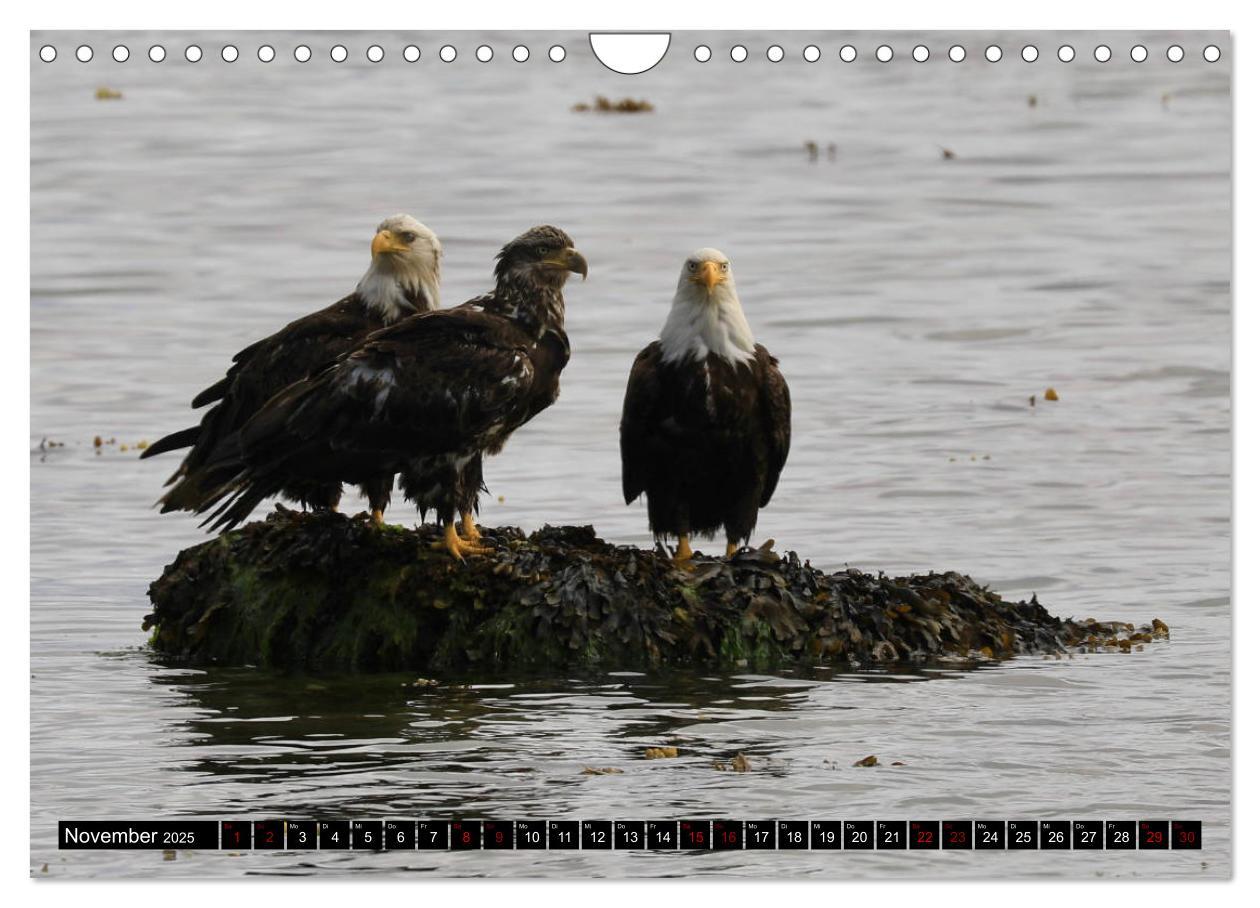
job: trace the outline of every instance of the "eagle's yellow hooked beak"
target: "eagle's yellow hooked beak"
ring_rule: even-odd
[[[571,247],[567,247],[554,258],[545,259],[544,263],[550,266],[580,274],[585,281],[588,273],[587,263],[583,255]]]
[[[711,261],[703,261],[689,280],[693,282],[704,284],[708,291],[712,291],[717,284],[725,280],[718,263]]]
[[[383,229],[376,233],[371,244],[371,252],[374,257],[388,253],[395,253],[408,251],[409,247],[398,239],[390,229]]]

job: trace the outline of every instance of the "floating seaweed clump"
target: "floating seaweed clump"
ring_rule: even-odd
[[[633,113],[652,112],[655,108],[649,101],[641,99],[635,99],[627,97],[619,100],[613,100],[601,95],[596,97],[592,105],[581,101],[572,107],[573,112],[624,113]]]
[[[280,508],[263,520],[183,551],[150,587],[152,645],[163,657],[197,663],[247,664],[309,669],[407,670],[430,673],[454,670],[683,665],[763,669],[795,665],[857,665],[951,659],[996,660],[1022,653],[1063,653],[1075,648],[1123,652],[1169,634],[1162,621],[1139,629],[1127,623],[1065,620],[1052,616],[1036,601],[1010,602],[954,571],[893,578],[852,569],[826,574],[791,553],[746,548],[729,561],[697,557],[691,571],[680,571],[661,552],[605,543],[588,527],[545,527],[527,536],[516,528],[482,529],[495,553],[460,564],[430,546],[439,533],[435,528],[373,527],[367,520],[336,514],[300,514]]]

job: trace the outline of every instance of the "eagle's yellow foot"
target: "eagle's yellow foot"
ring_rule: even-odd
[[[455,522],[445,524],[443,535],[443,539],[432,543],[433,549],[446,550],[458,561],[463,561],[466,556],[492,554],[494,549],[467,542],[460,537],[457,531]]]
[[[482,534],[478,528],[471,512],[466,512],[462,514],[461,524],[462,534],[465,539],[472,543],[476,543],[481,540]]]
[[[691,548],[688,535],[684,534],[679,537],[679,541],[672,560],[676,566],[689,569],[691,560],[694,554]]]
[[[371,522],[375,527],[379,528],[384,526],[383,510],[379,509],[373,509],[371,512]]]
[[[725,558],[730,559],[739,549],[739,545],[734,542],[727,542],[725,553]]]

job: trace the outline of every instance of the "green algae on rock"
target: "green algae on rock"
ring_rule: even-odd
[[[262,520],[183,551],[150,587],[152,647],[165,658],[194,663],[246,664],[309,670],[413,670],[623,668],[669,665],[765,669],[799,665],[890,663],[956,658],[1002,659],[1021,653],[1060,653],[1079,646],[1128,648],[1129,639],[1151,640],[1152,630],[1116,622],[1072,621],[1053,617],[1036,601],[1011,603],[956,572],[900,577],[871,576],[854,569],[825,574],[790,552],[783,557],[766,549],[742,551],[729,561],[698,557],[690,571],[680,571],[660,552],[604,543],[590,527],[547,527],[527,536],[514,527],[482,530],[494,554],[460,563],[430,546],[439,536],[434,528],[373,527],[368,521],[336,514],[302,514],[280,508]]]

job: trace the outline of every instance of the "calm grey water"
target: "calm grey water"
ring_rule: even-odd
[[[1181,35],[1185,62],[1164,60],[1168,36],[1110,33],[1111,63],[1092,61],[1099,34],[677,34],[666,62],[640,77],[620,77],[600,67],[579,35],[196,34],[206,59],[184,62],[188,34],[32,35],[32,45],[57,44],[56,63],[32,62],[31,529],[32,873],[51,877],[433,872],[444,875],[1225,876],[1230,868],[1230,47],[1227,35]],[[644,509],[621,505],[615,428],[630,359],[659,329],[684,255],[702,244],[728,252],[757,338],[780,356],[796,404],[793,456],[757,531],[825,566],[900,572],[955,568],[1064,615],[1170,623],[1173,640],[1137,654],[1022,659],[970,673],[711,675],[699,672],[457,680],[467,687],[410,688],[411,677],[285,678],[246,669],[194,671],[157,665],[142,647],[147,585],[181,548],[203,539],[194,520],[149,509],[174,460],[140,462],[120,448],[188,424],[187,402],[248,342],[350,290],[365,265],[375,222],[399,209],[420,216],[446,242],[444,301],[453,304],[485,289],[497,246],[535,222],[562,224],[590,259],[591,279],[568,293],[573,356],[560,399],[488,465],[487,524],[591,523],[611,541],[648,544]],[[406,855],[57,852],[57,818],[287,816],[643,817],[1202,818],[1203,853],[1011,854]],[[596,94],[649,98],[657,110],[637,117],[571,113]],[[711,762],[745,753],[749,774],[716,773]],[[642,749],[677,744],[679,759],[645,762]],[[1127,48],[1138,39],[1152,48],[1147,63],[1130,63]],[[373,40],[390,54],[379,66],[362,59]],[[217,59],[227,39],[243,51],[231,66]],[[292,62],[299,39],[315,48],[312,63]],[[334,39],[350,47],[348,63],[327,60]],[[708,65],[690,60],[700,40],[715,50]],[[1031,38],[1042,50],[1037,64],[1017,59]],[[583,766],[621,767],[622,775],[583,776]],[[424,52],[413,66],[399,56],[410,39]],[[962,65],[944,57],[957,40],[970,50]],[[1063,42],[1078,48],[1073,65],[1053,59]],[[919,40],[934,51],[927,64],[909,60]],[[742,65],[726,56],[738,40],[752,52]],[[114,43],[131,45],[130,63],[109,59]],[[167,46],[165,64],[145,59],[150,43]],[[898,54],[888,65],[872,59],[882,41]],[[279,56],[264,66],[253,53],[265,41]],[[1205,43],[1225,49],[1221,63],[1202,61]],[[515,42],[532,48],[528,64],[509,59]],[[1006,49],[1000,64],[982,60],[987,43]],[[91,64],[72,59],[84,41],[97,49]],[[825,52],[815,65],[799,56],[810,41]],[[836,56],[845,40],[860,49],[851,65]],[[788,52],[778,65],[763,56],[774,40]],[[552,43],[568,46],[565,63],[545,59]],[[95,101],[100,85],[123,92],[122,100]],[[493,63],[475,62],[478,43],[495,48]],[[454,64],[436,59],[445,42],[460,50]],[[1053,385],[1061,401],[1027,401]],[[883,767],[851,767],[872,752]],[[415,520],[400,501],[391,519]]]

